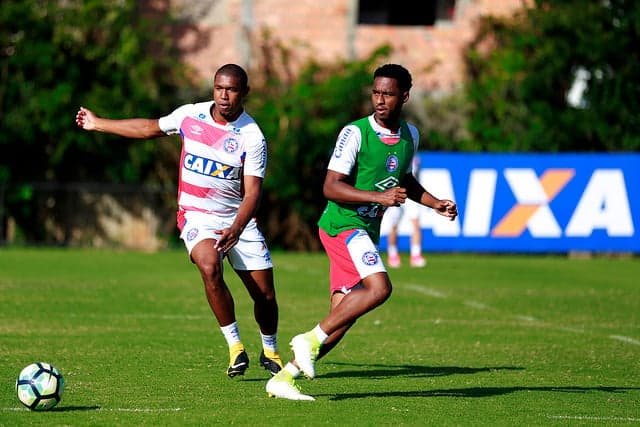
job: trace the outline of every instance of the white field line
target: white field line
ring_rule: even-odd
[[[636,422],[640,421],[640,418],[628,417],[608,417],[586,416],[580,416],[558,415],[549,415],[546,417],[550,419],[563,420],[569,420],[592,421],[605,421],[628,422]]]
[[[510,316],[520,321],[538,325],[545,325],[553,329],[574,333],[585,333],[584,329],[572,327],[555,325],[544,322],[531,316],[523,315],[512,315]],[[406,284],[405,288],[431,297],[443,299],[448,298],[447,294],[438,290],[426,287],[416,284]],[[489,306],[480,302],[472,300],[464,300],[463,304],[474,309],[485,310],[494,310]],[[640,340],[620,335],[608,335],[610,339],[616,340],[634,345],[640,345]]]
[[[634,339],[629,337],[618,335],[610,335],[609,338],[636,345],[640,345],[640,341]]]
[[[516,315],[515,318],[522,321],[527,322],[536,322],[539,321],[535,318],[531,316],[521,315]]]
[[[485,304],[480,302],[468,300],[469,301],[465,301],[464,304],[472,308],[478,309],[480,310],[484,310],[490,308]]]
[[[437,298],[447,298],[446,294],[437,290],[418,285],[412,284],[407,284],[406,288],[422,294]]]

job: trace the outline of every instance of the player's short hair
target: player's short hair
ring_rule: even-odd
[[[409,91],[412,86],[412,79],[411,75],[407,69],[400,65],[396,64],[386,64],[377,68],[374,73],[374,79],[378,77],[386,77],[395,79],[398,83],[398,87],[403,91]]]
[[[215,74],[214,79],[219,75],[231,76],[240,79],[241,87],[244,89],[248,88],[248,76],[245,70],[240,66],[236,64],[226,64],[217,69]]]

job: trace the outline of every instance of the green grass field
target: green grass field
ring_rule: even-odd
[[[253,425],[258,426],[347,425],[351,426],[408,425],[624,425],[640,423],[640,259],[568,259],[564,257],[528,256],[430,255],[427,268],[390,270],[395,291],[388,302],[359,321],[339,347],[318,363],[316,380],[299,380],[303,392],[316,396],[316,402],[295,402],[267,398],[264,388],[268,375],[257,363],[261,345],[249,298],[230,268],[226,277],[234,295],[242,337],[253,363],[245,376],[229,380],[225,374],[228,357],[227,348],[206,302],[199,275],[182,250],[149,254],[136,252],[44,249],[4,249],[0,251],[0,425],[121,426]],[[293,335],[314,326],[328,310],[327,260],[323,254],[273,253],[280,311],[280,345],[283,356],[290,357],[288,342]],[[21,368],[38,359],[58,366],[67,380],[62,402],[49,412],[30,412],[17,401],[13,384]]]

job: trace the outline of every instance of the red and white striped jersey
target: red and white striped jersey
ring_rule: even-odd
[[[249,175],[264,178],[267,158],[267,146],[263,133],[253,118],[244,111],[236,121],[223,124],[214,121],[211,112],[213,101],[180,106],[170,114],[159,119],[160,128],[167,134],[180,134],[182,141],[178,195],[178,227],[182,228],[185,211],[196,211],[228,218],[235,216],[242,200],[242,175]]]

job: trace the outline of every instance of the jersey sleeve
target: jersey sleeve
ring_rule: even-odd
[[[354,125],[346,125],[341,131],[338,136],[336,144],[331,158],[328,165],[328,169],[341,173],[348,176],[356,162],[357,157],[361,144],[361,138],[362,138],[360,129]]]
[[[179,134],[180,130],[180,126],[183,120],[188,114],[189,111],[192,107],[191,103],[177,108],[173,112],[166,116],[160,118],[158,122],[160,128],[164,133],[168,135],[172,135]]]
[[[419,159],[417,155],[419,144],[420,137],[419,130],[412,124],[408,123],[408,127],[410,131],[414,146],[414,155],[413,159],[412,164],[407,173],[413,173],[416,177],[420,167]]]
[[[246,149],[246,155],[244,163],[244,174],[264,178],[266,170],[267,160],[267,145],[266,140],[261,131],[256,130],[247,134]]]

